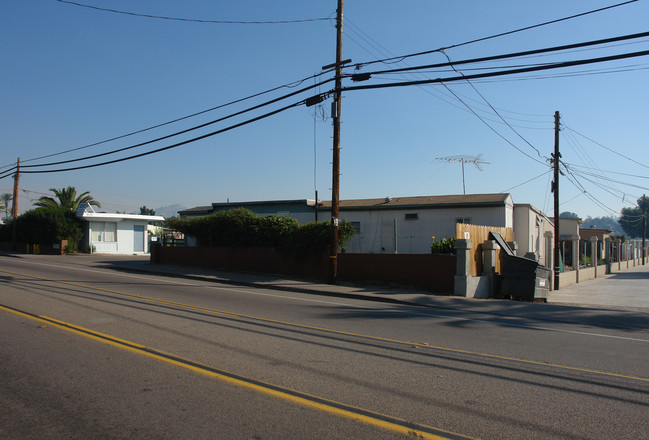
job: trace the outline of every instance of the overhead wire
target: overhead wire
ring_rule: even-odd
[[[545,171],[539,175],[523,182],[512,187],[506,189],[502,191],[499,192],[503,193],[506,193],[514,189],[519,187],[545,176],[551,172],[551,170],[547,170]]]
[[[595,58],[558,62],[544,65],[525,68],[513,69],[454,77],[442,78],[404,82],[383,83],[379,84],[351,86],[343,87],[341,91],[367,90],[372,89],[389,88],[427,84],[441,83],[471,79],[486,78],[525,73],[584,65],[612,61],[649,55],[649,50],[627,53]]]
[[[586,150],[582,148],[577,139],[569,132],[562,130],[569,145],[573,145],[575,153],[586,163],[590,163],[599,174],[575,170],[568,164],[561,160],[561,165],[565,171],[565,175],[570,177],[567,179],[581,191],[578,196],[585,195],[599,206],[606,209],[610,212],[615,212],[613,209],[607,206],[602,202],[600,197],[596,197],[591,194],[586,189],[578,180],[579,178],[602,190],[623,203],[627,197],[633,198],[633,195],[618,188],[611,186],[610,183],[606,185],[594,179],[616,183],[629,186],[643,188],[636,185],[625,182],[610,179],[604,176],[603,172],[591,158]]]
[[[59,152],[46,155],[34,158],[22,160],[23,164],[39,160],[85,149],[111,142],[142,133],[188,119],[217,110],[274,92],[283,88],[293,88],[298,86],[308,80],[319,77],[331,70],[327,70],[315,75],[275,87],[238,99],[184,116],[168,121],[124,134],[120,135],[104,140]]]
[[[389,50],[368,35],[351,20],[348,17],[346,21],[349,25],[344,29],[344,35],[372,56],[377,57],[375,53],[368,49],[350,35],[350,32],[355,33],[360,38],[364,40],[375,50],[384,55],[392,55]],[[437,94],[429,88],[424,87],[420,87],[420,89],[445,103],[463,111],[467,111],[465,108],[451,101],[447,96],[442,93]],[[407,79],[406,74],[413,78],[415,73],[409,72],[407,73],[398,73],[402,78]],[[405,62],[400,62],[401,64],[405,64]]]
[[[389,51],[382,46],[364,32],[349,19],[347,20],[350,25],[351,31],[353,32],[370,45],[374,49],[380,52],[389,54]],[[459,106],[453,102],[450,102],[443,93],[439,93],[445,97],[440,97],[429,88],[427,87],[420,86],[421,89],[444,102],[463,111],[471,112],[464,106]],[[502,118],[499,120],[495,120],[483,115],[482,118],[486,121],[493,123],[505,124],[512,128],[514,124],[510,124]],[[349,38],[354,42],[373,56],[377,56],[372,52],[361,44],[354,38]],[[548,128],[534,127],[522,127],[518,126],[518,128],[539,129],[546,129]],[[404,77],[406,71],[396,73]],[[408,72],[409,75],[413,75],[413,72]],[[472,99],[468,97],[463,97],[466,99]],[[402,64],[407,64],[404,62],[399,62]],[[493,105],[492,110],[497,113],[497,110],[493,110]],[[422,73],[430,73],[428,72],[419,72]],[[346,36],[350,37],[346,32]],[[450,66],[454,69],[454,66]],[[484,112],[486,113],[490,115],[490,113]],[[403,69],[408,69],[408,67]]]
[[[625,159],[643,167],[649,169],[649,166],[627,156],[592,139],[587,136],[580,133],[568,126],[565,127],[565,128],[591,142],[603,148],[608,151],[613,153]]]
[[[520,138],[533,149],[537,152],[537,155],[541,158],[547,159],[547,157],[542,156],[539,150],[534,146],[526,139],[513,127],[509,123],[493,106],[484,96],[472,83],[468,78],[466,81],[472,88],[483,100],[496,115]],[[443,50],[442,53],[447,59],[451,64],[451,66],[455,72],[461,74],[459,75],[466,76],[461,72],[456,69],[447,53]]]
[[[513,82],[534,81],[552,79],[571,78],[587,76],[604,75],[608,74],[628,72],[645,70],[649,70],[649,64],[646,64],[647,67],[627,66],[624,68],[611,68],[593,69],[577,71],[573,71],[568,73],[549,73],[533,75],[528,75],[521,77],[505,77],[483,78],[473,79],[474,83],[478,84],[501,83]]]
[[[489,124],[467,104],[449,88],[447,84],[443,82],[440,83],[462,103],[467,107],[471,113],[472,113],[492,131],[498,136],[511,146],[517,150],[524,155],[538,163],[545,165],[548,165],[541,161],[540,161],[527,153],[521,149],[503,135],[496,130]]]
[[[459,60],[452,63],[454,66],[481,63],[489,61],[498,61],[508,59],[525,57],[530,55],[564,51],[569,49],[595,46],[616,42],[649,37],[649,32],[642,32],[614,37],[577,43],[516,52]],[[412,67],[393,69],[388,69],[366,72],[374,75],[392,73],[396,73],[408,71],[430,69],[435,69],[445,67],[450,67],[451,63],[447,61],[448,62],[421,65]],[[442,48],[432,52],[441,53],[447,49]],[[361,63],[355,66],[366,66],[368,63]],[[359,71],[359,67],[355,68]]]
[[[611,179],[604,176],[592,173],[581,171],[573,171],[574,173],[583,176],[588,176],[603,180],[607,182],[619,184],[647,191],[649,191],[649,188],[634,184],[617,180]]]
[[[611,213],[617,215],[617,211],[616,211],[608,206],[604,205],[601,201],[589,193],[573,174],[569,172],[565,174],[566,179],[576,187],[579,191],[585,195],[592,201],[602,209]]]
[[[160,148],[130,156],[94,164],[72,167],[61,169],[39,170],[31,170],[21,171],[21,173],[29,174],[32,173],[52,173],[69,171],[93,168],[121,162],[134,159],[169,150],[201,140],[238,128],[269,117],[287,110],[305,104],[305,99],[280,108],[236,124],[190,139]],[[1,179],[8,176],[0,176]]]
[[[635,196],[620,190],[609,187],[598,182],[582,174],[573,172],[571,174],[589,182],[613,196],[623,201],[627,196],[631,197],[635,197]]]
[[[193,19],[138,13],[100,7],[67,0],[57,0],[58,2],[95,10],[125,15],[155,19],[159,19],[175,21],[202,23],[221,24],[259,25],[276,24],[289,24],[313,22],[324,21],[329,21],[331,17],[288,20],[264,21],[244,21],[222,20]]]
[[[474,109],[470,108],[468,104],[458,97],[457,94],[451,91],[451,94],[457,99],[473,114],[479,117],[481,121],[487,125],[491,129],[498,134],[496,130],[487,123],[483,117],[477,115]],[[511,127],[507,121],[503,118],[477,89],[468,81],[467,81],[487,104],[491,108],[493,112],[497,114],[505,124],[509,126],[512,130],[518,134],[515,129]],[[462,73],[457,71],[455,67],[446,53],[442,51],[442,53],[446,56],[450,66],[454,71],[463,75]],[[536,150],[539,157],[542,157],[540,153],[536,148],[532,146]],[[501,136],[506,141],[511,144],[508,140]]]
[[[85,157],[49,163],[32,165],[21,166],[21,170],[23,169],[52,166],[88,160],[113,154],[129,150],[184,134],[244,114],[264,107],[312,89],[332,81],[334,79],[327,79],[312,85],[310,85],[301,89],[246,109],[184,130],[133,145]],[[5,177],[4,173],[0,173],[0,178]]]
[[[615,171],[607,170],[602,170],[598,168],[595,168],[595,170],[598,170],[604,173],[621,175],[624,176],[637,178],[644,179],[649,179],[649,176],[644,176],[635,174],[625,173]],[[573,168],[581,168],[590,170],[594,169],[581,165],[579,165],[566,162],[566,165],[568,165]]]
[[[570,131],[563,130],[562,133],[569,146],[571,146],[576,154],[581,160],[585,164],[591,165],[592,169],[599,171],[600,173],[602,173],[595,162],[591,158],[587,151],[583,148],[578,140],[574,136]],[[564,166],[567,167],[569,166],[564,161]]]
[[[637,0],[630,0],[627,1],[577,14],[549,21],[544,22],[529,26],[476,39],[436,49],[388,58],[355,64],[354,66],[363,66],[380,63],[384,63],[387,64],[401,61],[408,58],[430,54],[437,52],[443,49],[452,49],[480,42],[537,28],[556,23],[573,19],[627,5],[639,1]]]
[[[606,210],[615,215],[619,214],[618,212],[606,205],[598,198],[594,196],[588,191],[586,189],[577,178],[577,175],[568,169],[565,169],[566,173],[565,174],[566,178],[591,200],[603,209]],[[618,190],[622,196],[621,197],[613,192],[607,187],[584,176],[579,176],[608,193],[614,197],[624,202],[626,196],[634,198],[638,197]]]

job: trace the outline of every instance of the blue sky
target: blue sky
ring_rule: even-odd
[[[6,0],[0,6],[0,167],[12,165],[18,156],[28,165],[72,159],[126,147],[217,119],[295,90],[288,88],[123,139],[36,161],[31,159],[91,144],[179,118],[308,77],[301,86],[314,84],[313,76],[335,60],[335,0],[313,2],[244,0],[236,2],[149,0],[79,0],[88,5],[144,14],[204,20],[267,21],[325,18],[329,20],[290,24],[222,24],[172,21],[104,12],[51,0]],[[548,158],[554,149],[553,114],[559,110],[562,120],[560,147],[563,159],[574,173],[560,179],[561,211],[577,212],[581,217],[611,215],[634,203],[649,188],[647,104],[649,100],[649,56],[608,63],[467,82],[393,88],[344,92],[342,110],[340,198],[371,198],[462,193],[461,165],[435,158],[482,155],[482,171],[466,164],[466,193],[510,192],[516,203],[530,203],[552,214]],[[142,204],[152,208],[175,204],[191,207],[213,202],[313,198],[316,188],[321,199],[331,199],[331,119],[314,118],[314,108],[299,106],[258,122],[161,153],[106,166],[60,173],[21,174],[20,212],[53,187],[75,186],[79,191],[88,191],[110,211],[136,212]],[[358,63],[441,48],[615,4],[611,0],[525,2],[515,1],[350,1],[345,2],[343,57]],[[629,5],[445,51],[452,61],[574,43],[648,31],[649,1],[641,0]],[[590,58],[649,49],[648,37],[603,48],[565,52],[557,55],[485,63],[492,68]],[[361,72],[444,62],[447,58],[439,52],[395,63],[364,66]],[[376,75],[367,84],[455,76],[451,70],[399,75]],[[129,151],[138,154],[228,126],[226,122],[171,139]],[[269,111],[314,95],[310,92],[268,107]],[[11,192],[13,180],[0,179],[0,192]],[[126,152],[77,164],[82,165],[125,156]],[[234,124],[264,113],[259,111],[230,120]],[[329,114],[330,98],[317,112]],[[315,90],[327,92],[331,83]]]

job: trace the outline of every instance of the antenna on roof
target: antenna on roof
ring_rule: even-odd
[[[464,155],[456,156],[452,156],[436,158],[435,160],[440,160],[450,162],[457,162],[461,163],[462,169],[463,194],[466,194],[465,183],[465,179],[464,164],[466,163],[475,165],[478,170],[483,171],[479,164],[490,164],[487,162],[481,160],[482,153],[477,156],[468,156]]]

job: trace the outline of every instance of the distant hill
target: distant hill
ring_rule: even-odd
[[[182,210],[187,209],[185,206],[178,204],[166,206],[163,207],[155,208],[156,215],[162,216],[166,218],[174,217],[178,215],[178,211]]]

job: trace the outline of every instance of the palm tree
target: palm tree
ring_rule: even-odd
[[[12,194],[7,193],[3,193],[0,197],[1,204],[2,208],[0,208],[5,210],[5,216],[7,219],[9,215],[8,213],[9,203],[13,198]]]
[[[56,197],[56,199],[45,196],[41,197],[35,204],[35,206],[44,207],[53,207],[60,206],[72,212],[76,212],[81,203],[87,203],[94,206],[101,207],[101,204],[92,197],[89,192],[85,192],[77,196],[76,188],[69,186],[66,188],[59,189],[51,188],[50,189]]]

